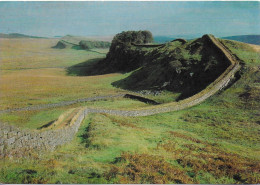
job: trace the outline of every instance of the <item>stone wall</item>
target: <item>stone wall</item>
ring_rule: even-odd
[[[68,142],[72,140],[75,134],[76,134],[81,123],[89,111],[85,108],[80,110],[77,114],[72,120],[69,125],[62,128],[58,129],[49,130],[41,132],[41,131],[21,129],[6,124],[0,123],[0,156],[3,157],[18,156],[22,156],[29,155],[33,153],[37,153],[40,154],[40,152],[48,150],[51,151],[55,149],[58,146]]]
[[[91,109],[90,112],[106,113],[111,114],[125,116],[146,116],[161,113],[181,110],[198,104],[202,102],[219,91],[220,90],[227,86],[228,84],[234,77],[237,71],[239,71],[240,67],[241,67],[236,59],[214,36],[210,35],[205,35],[206,39],[212,44],[212,47],[216,47],[219,51],[221,51],[224,56],[224,58],[228,60],[230,62],[230,66],[212,83],[210,85],[200,92],[188,98],[181,101],[177,102],[168,103],[160,105],[141,108],[138,110],[131,110],[127,111],[113,110],[95,109]]]
[[[72,120],[69,125],[59,129],[49,130],[41,132],[40,131],[22,130],[12,126],[0,123],[0,156],[23,156],[35,152],[39,153],[46,150],[54,150],[58,146],[66,143],[72,140],[74,136],[77,132],[80,125],[83,120],[88,113],[104,113],[122,116],[146,116],[165,112],[176,111],[184,109],[198,104],[202,102],[220,90],[227,85],[234,76],[236,72],[240,69],[240,65],[228,50],[216,39],[212,35],[208,35],[204,37],[206,37],[212,44],[215,47],[224,54],[226,58],[230,61],[230,66],[212,83],[202,91],[188,98],[178,102],[174,102],[160,105],[151,106],[147,108],[138,109],[134,110],[110,110],[102,109],[84,108],[80,110],[77,114]]]
[[[95,101],[100,100],[108,99],[113,98],[123,97],[127,94],[117,94],[115,95],[99,96],[86,98],[73,100],[71,101],[64,101],[62,102],[49,104],[37,105],[27,107],[19,108],[12,109],[0,110],[0,114],[3,113],[7,113],[15,111],[27,111],[38,110],[52,108],[66,106],[78,103],[87,102]]]

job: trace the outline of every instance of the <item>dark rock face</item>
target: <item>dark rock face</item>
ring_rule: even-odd
[[[144,90],[155,91],[167,90],[179,93],[181,94],[179,98],[180,100],[193,95],[205,88],[227,69],[230,63],[224,53],[213,43],[210,35],[205,35],[201,38],[195,40],[189,41],[182,39],[176,39],[167,43],[150,47],[151,44],[146,44],[152,41],[152,34],[147,31],[128,31],[116,35],[113,40],[108,54],[105,59],[98,62],[85,72],[88,75],[93,75],[117,72],[127,72],[134,71],[131,75],[124,79],[115,82],[111,85],[121,88],[136,91],[140,91]]]
[[[149,50],[144,50],[139,47],[134,47],[131,45],[127,45],[120,46],[116,45],[113,47],[118,48],[111,51],[106,60],[115,66],[125,70],[128,68],[130,71],[135,69],[140,68],[125,79],[113,83],[115,86],[126,89],[135,90],[168,90],[182,93],[180,99],[193,95],[203,89],[217,78],[230,64],[223,54],[211,41],[207,36],[203,36],[202,38],[188,42],[182,42],[176,45],[176,42],[171,42],[156,48],[152,48]],[[123,50],[120,49],[124,46]]]
[[[153,41],[152,33],[148,31],[126,31],[128,32],[123,32],[118,34],[114,37],[108,54],[106,58],[102,63],[107,67],[109,71],[113,72],[117,71],[128,72],[133,70],[141,66],[142,66],[144,57],[146,51],[141,50],[134,47],[133,48],[133,44],[144,44],[149,43]]]
[[[60,41],[56,44],[57,45],[52,47],[52,48],[61,49],[62,49],[66,48],[66,44],[61,41]]]

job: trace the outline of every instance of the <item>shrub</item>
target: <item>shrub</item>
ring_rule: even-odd
[[[108,48],[110,47],[110,43],[109,42],[99,41],[87,41],[83,40],[79,42],[80,47],[83,49],[87,49],[100,48]]]

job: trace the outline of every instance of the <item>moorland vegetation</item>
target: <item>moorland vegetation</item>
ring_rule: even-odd
[[[84,119],[76,135],[72,141],[59,147],[55,151],[41,154],[31,153],[31,156],[22,158],[1,158],[0,163],[0,182],[9,183],[198,183],[231,184],[260,183],[260,160],[259,156],[260,140],[259,109],[260,47],[230,40],[218,39],[239,61],[242,67],[230,85],[202,103],[188,109],[142,117],[126,117],[101,113],[91,113]],[[51,48],[58,40],[22,40],[18,41],[10,40],[3,40],[1,56],[4,62],[1,68],[1,109],[24,107],[30,105],[34,105],[59,102],[71,99],[126,92],[133,93],[129,90],[160,90],[157,96],[150,95],[146,96],[161,103],[174,101],[180,97],[181,86],[172,85],[176,77],[187,86],[202,82],[200,88],[204,87],[218,77],[227,66],[226,61],[210,46],[205,38],[196,39],[183,44],[177,41],[171,42],[159,47],[141,47],[137,45],[152,42],[152,39],[146,40],[142,32],[137,32],[143,37],[138,41],[126,35],[136,35],[136,31],[116,35],[107,55],[85,50],[76,50],[68,48],[63,50],[59,50]],[[58,119],[63,113],[65,121],[70,119],[68,111],[72,113],[75,108],[80,106],[95,107],[101,107],[109,109],[142,108],[151,106],[135,100],[120,98],[81,103],[63,107],[45,110],[14,112],[0,115],[1,121],[21,127],[38,128]],[[53,129],[53,125],[44,129]],[[151,75],[152,69],[156,74]],[[167,85],[163,84],[171,80]],[[149,88],[158,85],[154,89]],[[121,43],[124,38],[126,42]]]

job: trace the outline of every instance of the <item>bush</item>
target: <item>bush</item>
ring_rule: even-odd
[[[100,48],[108,48],[110,47],[110,43],[109,42],[99,41],[87,41],[83,40],[79,42],[80,47],[83,49],[87,49]]]
[[[117,34],[113,39],[112,44],[116,44],[118,42],[129,43],[142,44],[149,43],[153,41],[152,33],[149,31],[124,31],[124,32]]]

